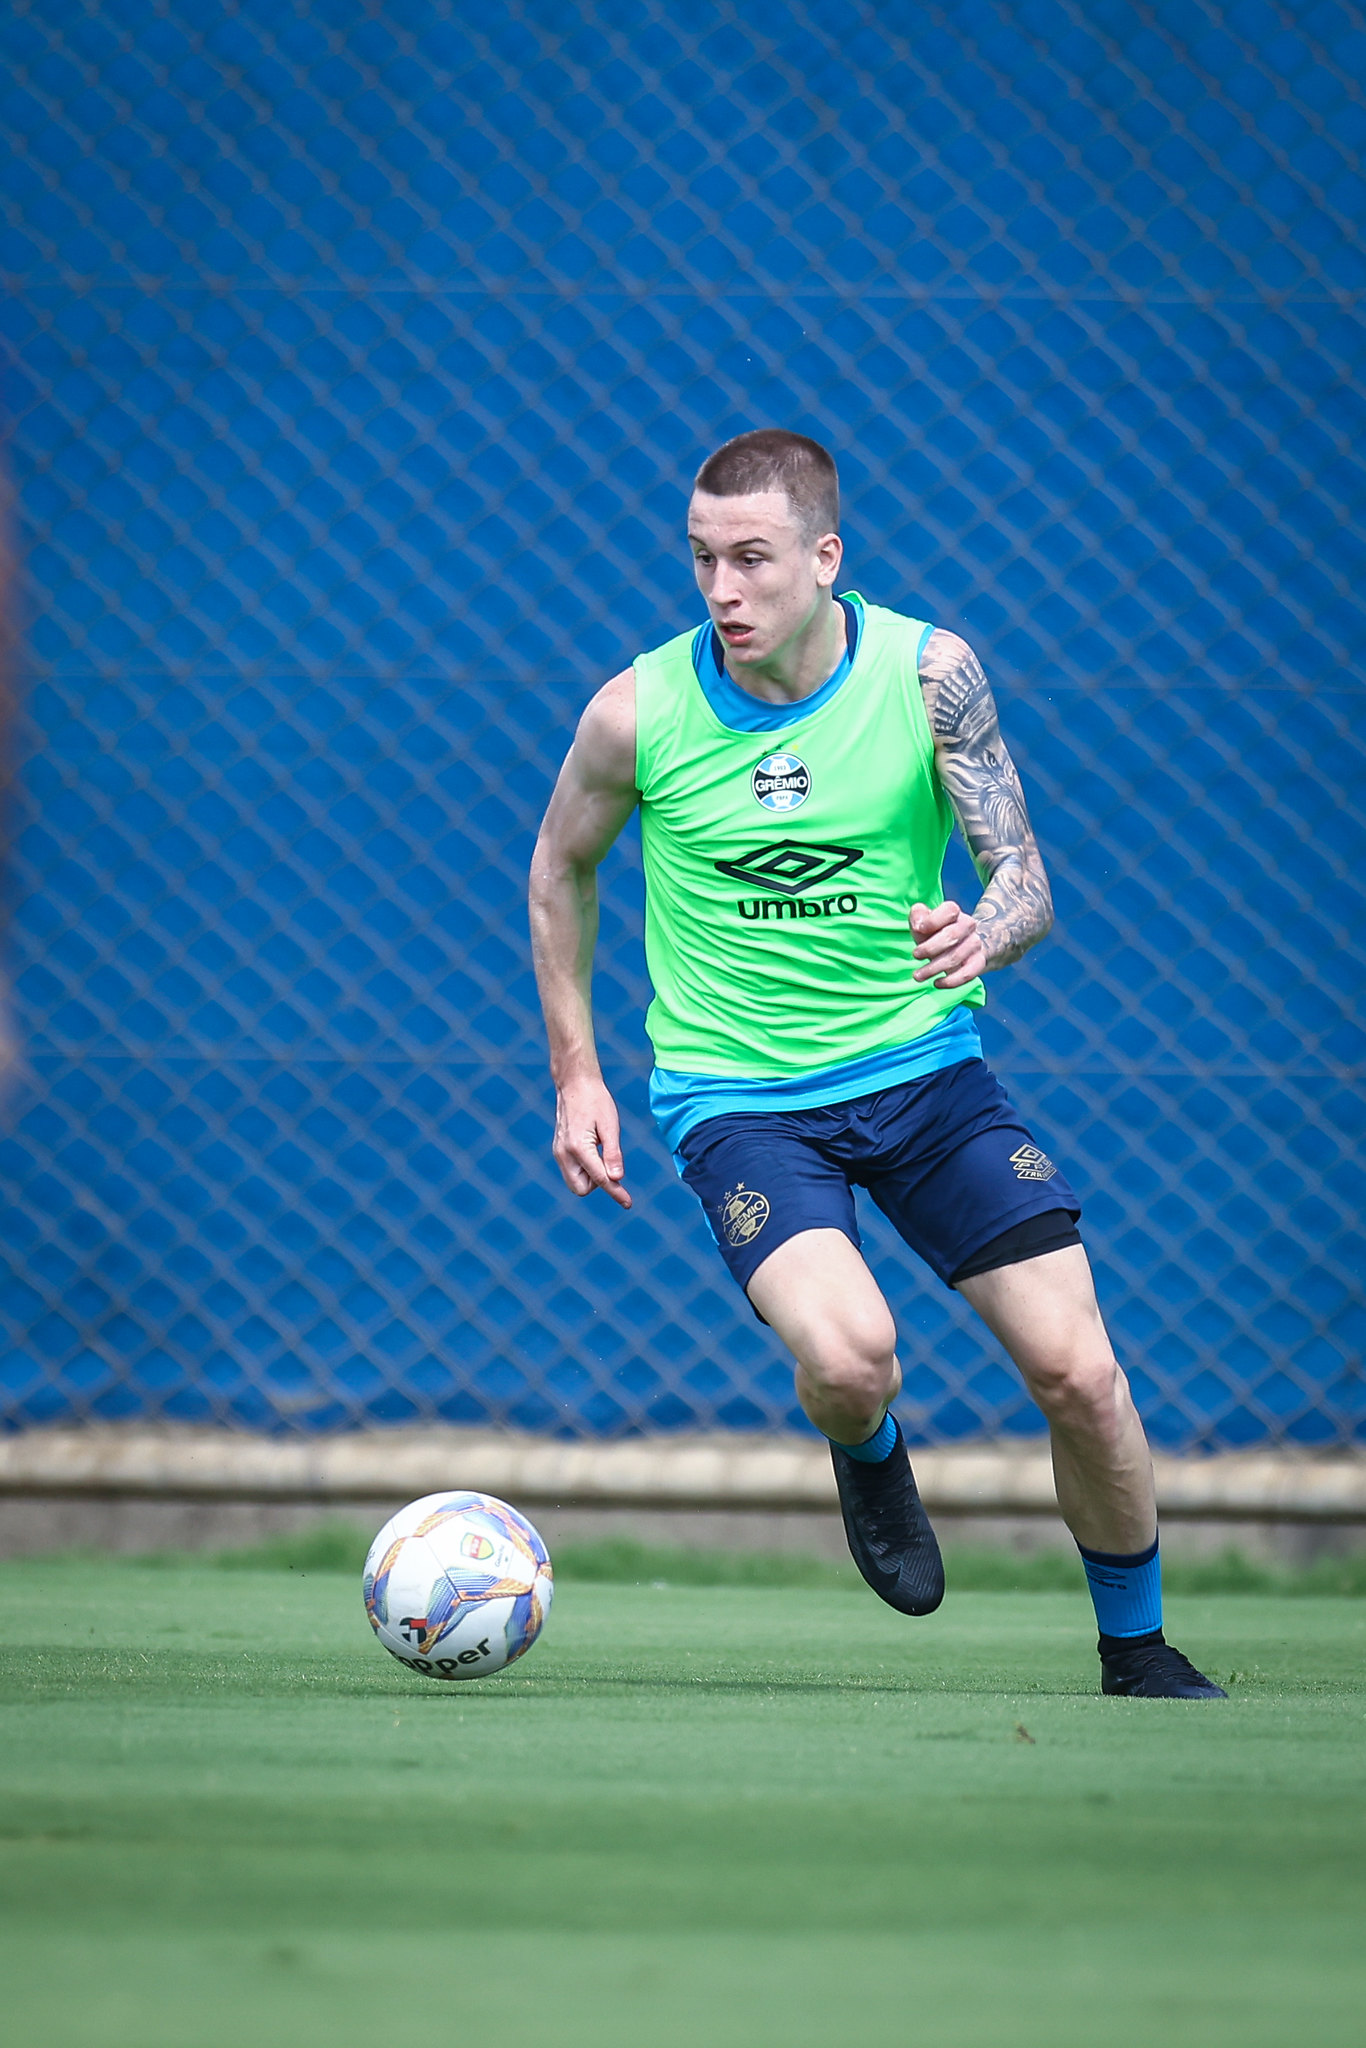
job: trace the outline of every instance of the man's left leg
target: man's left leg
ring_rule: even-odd
[[[1140,1419],[1103,1325],[1086,1253],[1076,1244],[963,1278],[957,1285],[1013,1359],[1049,1424],[1056,1489],[1064,1519],[1078,1544],[1097,1612],[1104,1691],[1146,1696],[1208,1698],[1226,1696],[1163,1639],[1156,1508],[1150,1453]]]

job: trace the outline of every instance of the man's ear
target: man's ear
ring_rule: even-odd
[[[822,536],[816,543],[815,550],[817,561],[817,582],[820,587],[832,587],[839,573],[843,552],[843,544],[838,534],[830,533]]]

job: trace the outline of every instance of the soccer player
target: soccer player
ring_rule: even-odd
[[[1017,961],[1052,924],[1050,889],[988,683],[973,651],[953,633],[835,591],[842,559],[836,463],[816,441],[768,428],[731,439],[701,466],[689,506],[688,537],[709,622],[639,656],[587,705],[546,813],[531,868],[531,931],[557,1097],[554,1155],[569,1189],[629,1207],[616,1109],[597,1061],[590,1004],[599,863],[638,804],[641,812],[655,1117],[735,1279],[793,1356],[801,1406],[829,1442],[850,1549],[868,1585],[903,1614],[928,1615],[943,1598],[943,1566],[891,1405],[901,1386],[892,1314],[861,1253],[852,1188],[861,1186],[941,1281],[961,1292],[1008,1351],[1049,1425],[1059,1507],[1079,1547],[1097,1612],[1103,1691],[1148,1697],[1224,1698],[1163,1636],[1153,1471],[1144,1432],[1099,1314],[1074,1194],[983,1061],[973,1013],[985,1000],[981,976]],[[955,816],[983,884],[971,913],[942,895],[942,861]]]

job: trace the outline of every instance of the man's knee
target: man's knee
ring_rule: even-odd
[[[1127,1392],[1127,1382],[1112,1352],[1087,1346],[1065,1354],[1036,1369],[1031,1376],[1031,1392],[1049,1420],[1064,1427],[1113,1428],[1123,1406]]]
[[[820,1319],[806,1334],[800,1362],[806,1377],[823,1391],[855,1398],[862,1396],[871,1404],[885,1400],[887,1387],[895,1369],[895,1327],[889,1310],[881,1303],[868,1303],[833,1313]]]

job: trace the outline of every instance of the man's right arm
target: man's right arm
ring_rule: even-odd
[[[586,707],[543,821],[531,865],[529,904],[533,955],[557,1095],[554,1155],[567,1185],[580,1196],[600,1186],[624,1209],[632,1205],[624,1185],[618,1112],[602,1078],[595,1045],[591,1004],[592,965],[598,926],[597,868],[637,804],[634,672],[628,669],[608,683]]]

